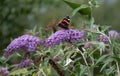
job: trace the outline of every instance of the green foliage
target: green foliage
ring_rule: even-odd
[[[72,16],[73,16],[78,12],[83,15],[89,15],[87,16],[91,17],[91,10],[90,6],[83,4],[79,4],[70,2],[63,0],[66,4],[67,4],[72,8],[75,10],[73,11]]]
[[[18,60],[17,57],[23,59],[22,54],[23,53],[16,53],[12,55],[8,58],[6,59],[2,57],[0,59],[0,66],[3,66],[8,67],[9,72],[10,70],[10,75],[14,75],[12,76],[18,75],[27,76],[25,75],[36,76],[119,76],[120,72],[119,68],[120,66],[120,40],[116,40],[113,38],[109,36],[109,43],[105,44],[107,43],[97,41],[96,38],[99,35],[108,35],[109,26],[102,25],[96,25],[96,28],[92,28],[94,24],[96,21],[93,16],[92,13],[93,13],[93,9],[99,6],[99,4],[97,0],[88,0],[90,1],[86,4],[78,4],[63,0],[62,1],[64,2],[73,9],[73,10],[71,14],[71,18],[77,14],[78,13],[80,13],[83,17],[87,15],[88,17],[88,19],[84,19],[83,21],[84,23],[80,26],[83,26],[82,29],[78,28],[78,30],[82,30],[85,34],[85,38],[80,42],[74,43],[73,44],[69,42],[63,44],[57,45],[54,47],[46,48],[39,46],[34,54],[31,54],[29,58],[34,60],[34,65],[27,68],[19,69],[17,70],[13,67],[17,66],[13,64],[14,63],[13,61],[10,65],[10,61],[14,59]],[[46,36],[50,36],[49,34],[53,34],[54,32],[50,30],[46,33],[41,28],[39,29],[39,27],[35,27],[34,29],[29,31],[30,34],[35,35],[36,35],[36,30],[39,30],[37,35],[38,36],[41,38],[45,38]],[[17,15],[19,17],[17,13],[16,12],[18,11],[24,14],[28,14],[31,10],[32,7],[29,7],[28,5],[28,9],[24,9],[22,5],[15,7],[15,13],[11,15],[15,15],[15,17],[12,19],[16,21],[16,17]],[[84,47],[88,41],[89,42],[92,44],[87,48],[84,48]],[[7,20],[1,24],[2,26],[5,25],[9,23]],[[58,61],[54,61],[55,57],[56,58],[60,59]],[[35,3],[39,3],[39,0],[35,0]],[[49,5],[49,2],[52,3],[52,1],[44,1],[47,2]],[[23,2],[25,1],[20,1],[21,4],[25,3]],[[31,4],[32,4],[33,1],[27,2]],[[19,24],[21,25],[26,25],[23,23]],[[23,29],[24,27],[20,26],[22,27],[20,30]],[[6,5],[8,5],[10,6],[7,2]],[[5,4],[2,6],[6,7]],[[20,32],[22,33],[24,31],[23,30]],[[25,11],[20,11],[20,10],[24,10]],[[4,12],[3,10],[2,15]],[[23,4],[26,5],[26,4],[27,3]],[[17,24],[18,23],[14,24],[17,25]]]
[[[22,74],[22,75],[28,72],[26,68],[22,68],[24,69],[21,69],[11,72],[10,75],[18,75]]]
[[[40,0],[39,2],[39,0],[30,1],[26,0],[28,1],[20,0],[3,0],[1,1],[0,2],[0,36],[1,34],[0,39],[0,43],[1,41],[0,48],[1,46],[0,50],[4,49],[7,44],[8,46],[9,41],[10,43],[10,38],[12,38],[17,37],[17,36],[22,34],[24,33],[26,28],[29,29],[31,25],[29,22],[28,15],[29,17],[32,12],[33,12],[33,8],[35,5],[39,5]]]

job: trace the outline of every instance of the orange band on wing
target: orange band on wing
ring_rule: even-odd
[[[66,20],[63,20],[63,22],[65,22],[69,25],[71,23]]]

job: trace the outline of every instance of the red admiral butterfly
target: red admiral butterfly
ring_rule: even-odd
[[[59,21],[58,26],[64,29],[69,29],[70,19],[69,15],[68,17],[67,15],[64,19]]]

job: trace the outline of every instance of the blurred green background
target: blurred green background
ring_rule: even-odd
[[[5,49],[8,44],[10,43],[11,39],[12,39],[21,35],[25,33],[26,30],[30,30],[34,28],[36,26],[42,30],[43,30],[43,32],[47,34],[46,31],[44,31],[48,25],[50,26],[54,25],[55,26],[58,21],[67,15],[70,15],[72,11],[72,8],[71,8],[67,5],[61,0],[0,0],[0,50],[1,50]],[[105,25],[112,26],[112,28],[118,31],[119,31],[120,25],[119,19],[120,20],[120,0],[100,0],[102,4],[101,5],[100,7],[94,9],[93,11],[93,15],[95,18],[95,24]],[[80,27],[82,23],[82,17],[80,14],[76,14],[72,19],[71,25],[76,26],[74,28]],[[66,0],[69,1],[82,4],[82,3],[86,3],[89,1],[87,0]]]

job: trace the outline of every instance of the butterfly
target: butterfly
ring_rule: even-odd
[[[70,17],[69,16],[65,16],[67,17],[63,18],[63,20],[60,20],[58,24],[58,26],[64,29],[69,29],[70,21]]]

